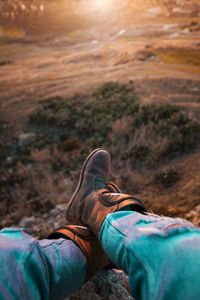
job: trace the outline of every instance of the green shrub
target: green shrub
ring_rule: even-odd
[[[40,136],[40,141],[44,136],[47,141],[46,144],[58,144],[67,139],[77,139],[88,148],[92,148],[105,146],[118,154],[119,158],[130,159],[134,166],[143,167],[150,167],[193,150],[200,144],[200,124],[181,111],[179,107],[170,104],[158,105],[154,104],[141,106],[138,102],[133,88],[129,85],[113,82],[104,84],[95,91],[92,96],[84,99],[85,101],[81,101],[79,97],[67,100],[62,98],[55,98],[44,101],[35,109],[30,116],[30,123],[44,128],[44,132]],[[120,136],[117,130],[117,126],[124,125],[126,117],[128,121],[124,130],[119,130],[121,135],[126,134],[126,137]],[[57,134],[53,134],[54,130]]]
[[[71,104],[66,102],[68,101],[64,99],[59,97],[55,97],[42,102],[30,115],[30,122],[40,125],[47,125],[61,127],[65,126],[68,128],[72,129],[73,127],[73,122],[76,120],[73,118],[75,111],[75,110]]]
[[[69,132],[69,137],[76,137],[85,141],[85,139],[95,141],[103,144],[108,139],[108,135],[111,130],[112,122],[120,118],[124,115],[131,115],[138,111],[139,107],[136,103],[134,91],[125,85],[117,83],[109,83],[104,85],[95,92],[92,101],[85,103],[79,103],[73,102],[73,99],[67,101],[67,100],[58,97],[56,98],[49,99],[41,103],[30,115],[30,123],[38,125],[46,125],[59,127]]]
[[[154,177],[154,181],[155,183],[165,187],[166,188],[167,188],[175,184],[180,178],[180,176],[177,170],[173,168],[167,168],[155,173]]]
[[[109,83],[105,83],[98,88],[96,90],[93,94],[93,96],[97,99],[102,100],[106,99],[110,99],[114,97],[122,98],[127,97],[132,97],[133,95],[133,89],[131,85],[124,84],[117,82],[107,82]]]
[[[150,146],[143,144],[138,144],[140,145],[135,144],[130,150],[128,153],[129,158],[130,156],[132,166],[134,167],[139,166],[152,166],[154,162],[153,152]]]
[[[82,144],[81,144],[80,140],[79,140],[76,138],[70,138],[72,139],[68,139],[62,142],[61,147],[62,150],[66,152],[72,151],[75,150],[80,149]]]

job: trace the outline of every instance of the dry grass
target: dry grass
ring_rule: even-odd
[[[0,226],[9,226],[18,223],[22,217],[45,212],[59,204],[68,201],[73,191],[73,184],[69,176],[66,176],[63,171],[53,171],[52,168],[53,160],[56,160],[57,164],[60,164],[64,167],[66,159],[56,147],[51,154],[50,149],[32,150],[30,157],[32,162],[26,165],[19,162],[13,171],[4,169],[5,171],[4,177],[5,179],[3,183],[4,186],[2,191],[7,198],[1,204],[2,207],[1,212],[2,217],[7,215],[6,221],[2,219]]]

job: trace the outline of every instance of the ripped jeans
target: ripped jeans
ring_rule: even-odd
[[[200,300],[200,230],[185,220],[160,217],[150,214],[145,215],[130,211],[120,211],[108,215],[103,224],[99,237],[102,247],[112,261],[129,275],[131,290],[136,300]],[[0,231],[0,300],[31,299],[35,300],[42,299],[62,299],[74,293],[85,281],[87,266],[86,260],[80,249],[70,240],[45,240],[37,241],[19,229],[7,229]]]
[[[136,300],[180,300],[184,299],[189,300],[196,300],[200,299],[200,230],[185,220],[166,217],[161,217],[151,214],[143,215],[139,213],[128,211],[121,211],[108,215],[102,226],[100,234],[100,240],[103,248],[109,257],[117,266],[125,271],[129,276],[131,290]]]

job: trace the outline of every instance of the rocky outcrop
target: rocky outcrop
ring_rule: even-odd
[[[19,133],[18,140],[19,146],[21,146],[25,144],[28,144],[35,141],[36,139],[36,134],[32,133],[21,133],[20,135]]]
[[[197,205],[197,206],[193,208],[190,212],[187,213],[185,217],[196,226],[200,227],[200,205]]]
[[[97,274],[94,278],[83,285],[81,289],[72,296],[65,300],[101,300],[99,299],[106,300],[118,300],[116,299],[125,300],[134,300],[134,298],[132,297],[128,283],[128,277],[125,273],[120,270],[115,270],[110,269],[106,270],[103,270]]]

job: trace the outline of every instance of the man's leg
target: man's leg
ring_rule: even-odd
[[[200,299],[200,290],[199,286],[200,270],[200,229],[195,228],[191,223],[181,219],[175,219],[148,214],[146,215],[130,211],[120,211],[108,215],[103,224],[99,236],[102,247],[111,260],[116,264],[116,266],[122,269],[129,275],[131,288],[134,296],[137,300],[143,299],[154,300],[158,299],[175,300],[185,299],[194,300]]]
[[[183,299],[194,300],[200,299],[199,279],[200,277],[200,230],[196,228],[185,220],[167,218],[146,214],[146,210],[143,203],[132,195],[122,194],[118,188],[112,184],[106,184],[108,176],[110,163],[109,153],[101,149],[97,149],[90,154],[85,161],[82,167],[77,187],[69,203],[66,214],[68,222],[72,222],[84,226],[88,226],[99,239],[104,250],[110,259],[120,268],[127,272],[130,278],[130,282],[133,294],[137,300],[179,300]]]
[[[70,240],[63,239],[49,240],[50,239],[38,241],[34,239],[22,231],[17,229],[5,229],[0,232],[0,299],[4,300],[17,299],[27,299],[31,300],[46,299],[62,299],[72,294],[78,289],[80,288],[85,281],[87,269],[87,264],[86,259],[81,250]]]

